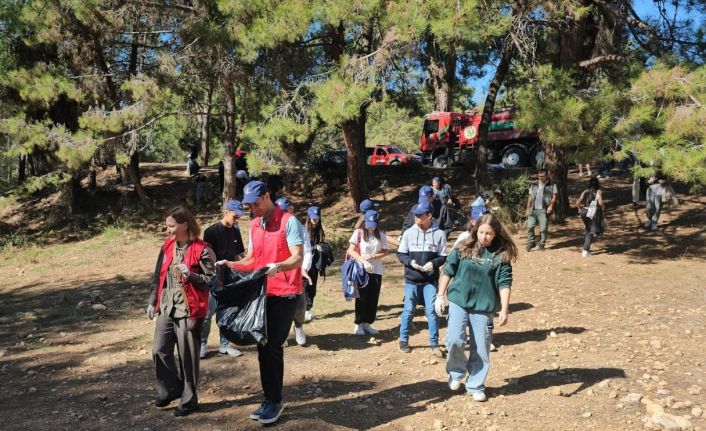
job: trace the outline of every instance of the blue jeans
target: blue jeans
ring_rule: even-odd
[[[211,326],[211,322],[212,318],[216,311],[217,306],[217,302],[214,296],[209,293],[209,307],[208,312],[203,324],[201,334],[201,343],[206,345],[210,332]],[[220,347],[224,348],[229,345],[229,340],[225,338],[222,334],[219,328],[220,342]]]
[[[404,303],[401,317],[400,336],[400,341],[409,342],[409,332],[413,318],[414,313],[419,297],[422,296],[425,304],[425,311],[428,322],[430,347],[438,347],[438,319],[434,309],[434,305],[436,298],[437,286],[433,284],[428,284],[420,286],[413,284],[404,283]]]
[[[447,354],[446,369],[451,378],[455,380],[462,380],[467,371],[469,376],[466,382],[466,389],[469,393],[485,391],[484,383],[489,370],[489,355],[493,326],[493,313],[469,312],[455,303],[449,302],[448,327],[446,339]],[[470,344],[471,354],[469,359],[465,355],[466,328],[470,321],[472,338]]]

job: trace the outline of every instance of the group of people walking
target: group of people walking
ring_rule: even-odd
[[[276,423],[283,410],[284,347],[293,326],[297,345],[307,344],[303,324],[314,318],[313,308],[319,275],[332,258],[330,247],[325,241],[321,210],[318,206],[307,207],[304,225],[296,218],[294,206],[287,197],[273,202],[266,184],[256,180],[244,185],[242,202],[235,200],[227,201],[222,218],[205,230],[202,241],[199,226],[191,212],[183,207],[172,208],[166,215],[167,238],[160,249],[151,285],[147,314],[150,319],[156,318],[153,357],[157,390],[156,407],[165,407],[175,400],[180,400],[173,414],[184,417],[198,409],[197,387],[200,359],[207,357],[207,342],[212,317],[218,305],[208,290],[216,266],[223,265],[245,272],[266,268],[266,319],[267,343],[257,346],[260,376],[264,397],[262,404],[249,417],[263,424]],[[518,248],[502,222],[488,210],[495,193],[481,193],[470,207],[468,224],[448,253],[447,242],[451,226],[447,205],[459,205],[449,189],[436,177],[430,186],[424,185],[418,189],[418,201],[411,208],[403,225],[395,257],[404,266],[403,301],[399,332],[399,351],[411,353],[410,335],[414,313],[419,302],[423,303],[428,325],[429,353],[446,360],[449,389],[456,391],[463,385],[474,401],[487,400],[484,383],[488,373],[495,313],[498,326],[507,325],[513,277],[511,264],[518,258]],[[377,335],[380,331],[372,326],[376,321],[384,268],[382,260],[390,252],[387,234],[380,226],[381,215],[375,202],[365,199],[359,206],[360,215],[349,241],[346,256],[358,262],[367,274],[367,283],[359,289],[355,298],[353,335]],[[548,222],[557,200],[557,188],[548,179],[546,170],[540,169],[536,183],[529,188],[527,203],[528,252],[536,246],[543,251],[546,243]],[[603,210],[605,205],[597,178],[592,178],[576,203],[586,228],[582,255],[589,256],[591,244],[603,231]],[[240,354],[221,333],[218,352],[234,357]],[[247,210],[251,217],[246,249],[238,223]],[[445,316],[449,322],[445,340],[439,339],[439,320]],[[534,233],[536,225],[541,229],[538,241]],[[495,194],[502,195],[502,187],[496,187]],[[178,352],[178,362],[174,356],[175,346]]]

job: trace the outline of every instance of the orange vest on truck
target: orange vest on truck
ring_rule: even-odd
[[[201,319],[206,317],[208,310],[208,300],[209,290],[199,290],[186,280],[183,280],[183,290],[185,298],[188,315],[189,319]],[[167,238],[162,246],[163,254],[163,261],[160,271],[159,284],[157,290],[157,303],[154,309],[159,309],[159,304],[170,266],[173,259],[175,240],[171,238]],[[201,240],[194,240],[189,246],[184,256],[182,263],[186,264],[190,271],[196,273],[201,272],[200,261],[201,255],[207,244]]]
[[[260,217],[255,218],[250,225],[251,246],[254,269],[262,268],[270,263],[282,262],[291,256],[287,241],[286,228],[289,218],[294,215],[283,211],[276,204],[264,228]],[[267,296],[288,296],[302,293],[302,278],[301,267],[299,266],[293,269],[279,272],[273,276],[267,276]]]

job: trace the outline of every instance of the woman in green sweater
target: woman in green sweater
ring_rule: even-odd
[[[449,374],[449,386],[451,390],[458,390],[467,371],[466,389],[475,401],[486,401],[484,381],[489,371],[489,354],[493,327],[493,314],[499,310],[499,325],[504,326],[508,320],[509,306],[512,278],[512,262],[516,260],[518,250],[510,235],[497,218],[490,214],[485,214],[479,218],[472,230],[469,238],[463,241],[448,257],[440,281],[435,307],[437,315],[441,315],[445,307],[444,296],[448,296],[449,304],[448,327],[446,340],[447,354],[446,369]],[[471,355],[468,359],[465,354],[466,328],[469,323],[471,327]]]

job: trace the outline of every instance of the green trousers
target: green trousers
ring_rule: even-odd
[[[527,226],[528,244],[532,244],[536,241],[535,228],[539,224],[540,234],[540,239],[539,244],[544,247],[546,240],[548,228],[548,223],[549,225],[547,214],[545,209],[533,209],[527,219]]]

